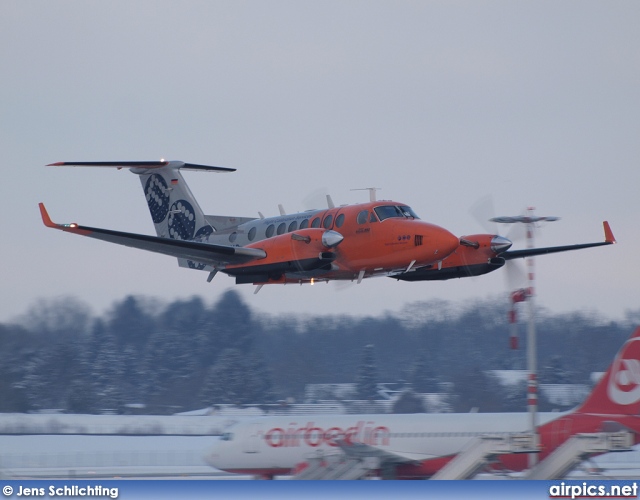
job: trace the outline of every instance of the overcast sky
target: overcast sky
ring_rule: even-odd
[[[482,197],[491,195],[498,215],[515,215],[531,204],[539,214],[563,217],[537,232],[537,246],[591,242],[603,239],[602,220],[609,220],[619,245],[537,258],[538,302],[553,311],[592,310],[615,319],[640,307],[639,221],[640,143],[640,4],[636,1],[319,1],[64,1],[0,1],[0,72],[1,76],[0,149],[2,157],[1,280],[0,322],[24,313],[39,298],[78,296],[99,314],[129,293],[170,299],[201,295],[209,303],[235,283],[223,274],[207,284],[206,273],[179,268],[175,259],[46,229],[40,221],[37,202],[44,201],[53,220],[148,234],[155,234],[138,179],[125,170],[44,167],[53,161],[150,160],[162,158],[238,168],[233,174],[184,173],[205,213],[242,216],[277,215],[279,202],[290,212],[311,208],[308,201],[327,191],[338,205],[366,201],[368,193],[349,190],[377,185],[380,197],[408,203],[423,218],[462,236],[483,231],[469,210]],[[505,293],[504,274],[500,271],[479,278],[438,282],[406,283],[378,277],[343,289],[331,285],[266,287],[254,297],[252,285],[236,286],[253,308],[278,314],[349,312],[360,315],[402,311],[404,304],[437,298],[461,302]]]

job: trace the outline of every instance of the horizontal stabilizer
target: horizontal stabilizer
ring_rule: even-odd
[[[223,266],[227,264],[241,264],[266,257],[266,252],[260,249],[239,247],[207,243],[191,240],[182,240],[167,238],[82,226],[75,223],[67,224],[55,224],[49,216],[43,203],[39,204],[43,223],[48,227],[130,247],[190,260],[215,266]]]
[[[151,169],[166,167],[177,169],[202,171],[217,172],[232,172],[237,169],[232,168],[213,166],[209,166],[190,163],[186,163],[181,161],[172,161],[160,160],[158,161],[124,161],[102,162],[58,162],[46,165],[49,166],[75,166],[98,167],[116,168],[120,169],[124,168]]]

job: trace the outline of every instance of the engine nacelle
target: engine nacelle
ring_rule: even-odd
[[[247,264],[226,267],[223,272],[236,277],[236,283],[259,283],[280,280],[285,273],[297,273],[315,270],[327,265],[335,259],[335,255],[323,242],[323,236],[329,231],[319,228],[307,228],[269,238],[246,246],[246,248],[257,248],[266,252],[266,257]]]

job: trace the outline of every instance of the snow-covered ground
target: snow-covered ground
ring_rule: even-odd
[[[219,438],[213,435],[205,435],[214,423],[225,427],[231,423],[218,417],[188,416],[168,417],[126,416],[48,415],[6,415],[0,415],[0,425],[28,425],[37,426],[54,425],[60,430],[68,432],[75,426],[84,432],[99,431],[99,435],[58,435],[36,434],[0,435],[0,476],[19,478],[157,477],[191,478],[196,477],[221,478],[247,478],[247,476],[233,476],[211,468],[205,462],[203,457]],[[594,477],[586,474],[600,472],[606,477],[640,478],[640,445],[630,452],[611,453],[592,459],[570,477]],[[144,435],[131,435],[135,430]],[[188,435],[169,435],[181,432]],[[165,435],[148,435],[154,432]]]
[[[147,415],[84,415],[51,413],[47,414],[28,414],[9,413],[0,415],[0,434],[43,434],[140,435],[220,435],[226,428],[247,416],[213,415],[188,416],[180,415],[165,416]]]
[[[219,438],[212,436],[113,436],[33,435],[10,436],[4,435],[0,437],[0,473],[9,477],[117,477],[214,476],[221,473],[206,464],[203,459],[206,452]]]
[[[0,414],[0,474],[10,477],[117,477],[214,476],[222,473],[213,469],[204,462],[203,457],[207,449],[215,443],[219,434],[245,416],[225,415],[165,416],[129,415],[10,414]]]

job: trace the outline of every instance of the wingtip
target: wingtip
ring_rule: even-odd
[[[45,226],[50,227],[56,227],[56,224],[52,222],[52,221],[43,203],[41,201],[39,204],[40,213],[41,213],[42,220]]]
[[[608,221],[603,221],[603,225],[605,234],[605,242],[611,244],[617,243],[616,242],[616,240],[613,234],[609,224]]]
[[[65,162],[56,162],[54,163],[48,164],[45,166],[64,166],[65,164]]]

